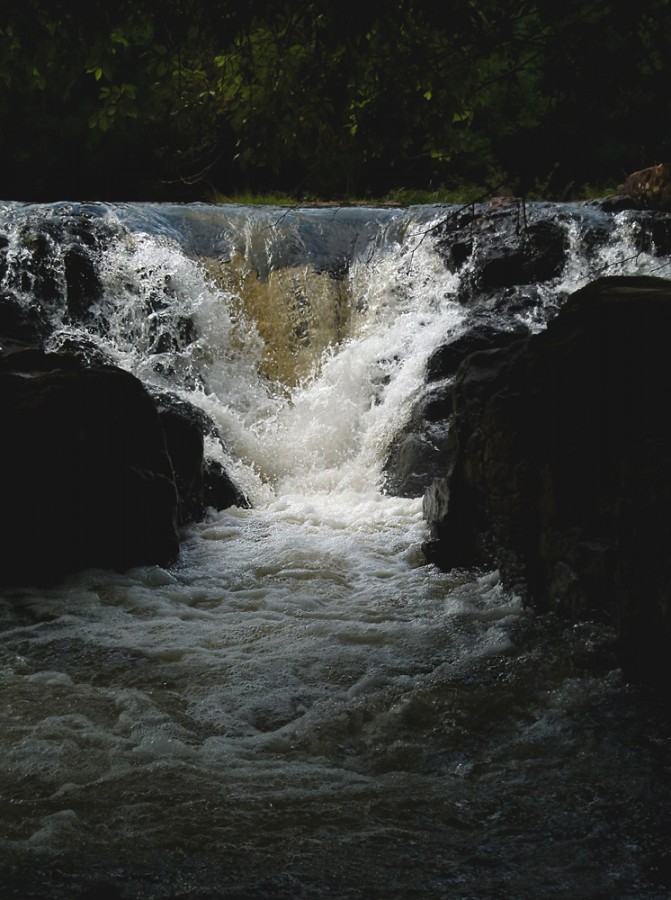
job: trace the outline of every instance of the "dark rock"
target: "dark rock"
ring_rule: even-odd
[[[221,463],[217,460],[207,459],[205,462],[203,478],[203,492],[204,505],[218,510],[236,506],[242,508],[250,508],[251,504],[244,492],[237,486]]]
[[[427,390],[415,407],[406,426],[396,437],[390,446],[384,468],[384,488],[386,492],[395,496],[410,497],[421,497],[428,486],[445,471],[448,461],[446,435],[453,407],[453,385],[448,383],[440,383]]]
[[[566,224],[558,210],[554,207],[550,216],[545,204],[528,204],[520,198],[499,198],[487,204],[478,204],[448,214],[443,221],[433,228],[437,236],[436,246],[450,272],[460,271],[459,300],[466,305],[507,292],[510,301],[527,285],[526,295],[530,294],[528,286],[543,284],[559,276],[565,266],[568,247]]]
[[[83,354],[47,353],[38,348],[21,347],[0,355],[0,419],[3,433],[0,494],[3,498],[3,517],[0,544],[5,562],[0,568],[0,583],[49,583],[73,571],[86,567],[124,568],[146,563],[170,564],[178,550],[177,526],[203,517],[207,506],[250,505],[241,490],[234,484],[221,464],[203,460],[204,435],[216,436],[216,427],[206,413],[175,395],[162,393],[155,400],[135,377],[112,366],[89,365]]]
[[[171,392],[153,392],[161,423],[165,434],[167,451],[172,462],[179,501],[179,522],[183,524],[201,519],[207,507],[222,509],[232,506],[249,507],[249,502],[243,492],[239,489],[219,462],[204,459],[204,437],[208,437],[222,444],[215,422],[203,410]]]
[[[473,252],[473,244],[472,240],[457,240],[452,243],[447,245],[444,256],[448,269],[453,272],[457,272],[471,256]]]
[[[489,316],[483,315],[469,320],[466,330],[453,340],[442,345],[433,353],[427,364],[427,378],[429,382],[448,377],[454,376],[461,363],[472,353],[507,345],[512,340],[527,336],[529,332],[529,327],[518,320],[501,321]]]
[[[98,259],[110,240],[114,230],[105,220],[64,206],[62,210],[52,210],[50,217],[29,217],[14,238],[21,251],[11,262],[5,253],[0,253],[0,271],[7,286],[19,295],[28,298],[46,320],[53,311],[59,311],[64,319],[71,322],[84,323],[91,321],[93,306],[103,297],[103,286],[98,270]]]
[[[159,417],[165,437],[166,448],[172,464],[178,496],[179,524],[183,524],[201,519],[205,512],[203,495],[204,437],[200,425],[186,408],[186,404],[176,404],[167,405],[163,399],[158,406]]]
[[[448,438],[451,469],[426,492],[425,510],[433,535],[426,554],[444,568],[498,565],[503,581],[539,610],[555,610],[574,616],[603,616],[618,629],[626,662],[644,673],[667,677],[671,666],[668,648],[671,637],[671,479],[671,421],[666,412],[666,400],[671,394],[671,368],[667,348],[671,317],[671,281],[651,278],[604,278],[573,295],[547,329],[502,349],[473,354],[465,360],[457,376],[454,420]]]
[[[103,296],[103,286],[90,251],[80,246],[75,246],[67,249],[64,255],[64,270],[66,285],[66,301],[68,313],[72,320],[78,322],[85,322],[89,317],[92,305]]]
[[[445,473],[449,457],[447,438],[450,418],[453,412],[454,377],[462,361],[474,352],[505,345],[530,333],[527,326],[510,316],[493,315],[488,311],[477,311],[470,318],[464,331],[450,342],[441,345],[430,358],[427,364],[427,386],[414,407],[407,423],[390,446],[384,466],[384,487],[386,492],[397,496],[420,497],[433,481]]]
[[[618,195],[599,201],[598,204],[599,208],[605,212],[616,213],[627,210],[638,209],[639,205],[633,198],[625,195]]]
[[[0,343],[6,347],[15,344],[27,344],[40,345],[50,331],[50,326],[40,307],[36,304],[27,305],[22,303],[10,292],[0,292]]]
[[[57,352],[77,357],[83,364],[91,366],[104,366],[113,365],[112,356],[91,338],[82,336],[74,336],[65,334],[57,342],[51,342],[57,344]]]
[[[640,225],[632,234],[632,241],[637,250],[659,257],[666,257],[671,255],[671,214],[660,212],[651,212],[632,216],[633,221]]]
[[[25,233],[22,244],[25,249],[25,257],[22,263],[22,281],[21,286],[25,294],[30,294],[43,308],[49,308],[56,304],[60,305],[63,300],[60,281],[57,269],[54,263],[54,246],[49,234],[42,230],[35,233]]]
[[[8,270],[7,255],[7,249],[9,246],[9,240],[6,235],[0,234],[0,284],[4,282]]]
[[[28,351],[5,356],[0,367],[0,419],[2,423],[2,465],[0,469],[0,495],[3,499],[0,545],[2,549],[1,583],[48,583],[80,568],[97,567],[124,569],[138,564],[169,564],[178,553],[177,498],[172,471],[158,414],[149,394],[134,376],[113,367],[84,368],[78,358]]]
[[[454,383],[450,380],[444,380],[440,384],[430,385],[422,399],[421,406],[421,415],[423,420],[432,423],[444,423],[452,416],[454,409]]]
[[[83,369],[82,361],[74,355],[55,352],[46,352],[38,347],[26,346],[20,346],[0,355],[0,372],[21,374],[27,377],[51,372],[55,370],[62,372],[79,372]]]
[[[474,270],[474,282],[479,289],[489,290],[547,281],[559,275],[564,265],[567,246],[565,229],[554,220],[548,219],[539,221],[524,228],[516,241],[508,243],[500,241],[481,243],[477,251],[477,264]]]

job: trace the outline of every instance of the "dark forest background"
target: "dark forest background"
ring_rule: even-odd
[[[671,0],[592,2],[588,0],[432,0],[368,0],[356,8],[334,2],[234,2],[227,0],[90,0],[86,4],[55,0],[0,0],[0,199],[204,199],[243,192],[281,191],[295,197],[382,197],[401,190],[504,191],[563,199],[620,182],[629,171],[671,159]]]

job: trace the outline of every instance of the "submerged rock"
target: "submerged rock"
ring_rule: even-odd
[[[512,343],[506,348],[469,355],[459,370],[455,390],[455,416],[448,439],[451,467],[445,478],[435,481],[425,496],[425,512],[433,535],[426,554],[444,569],[496,564],[505,583],[539,610],[555,610],[575,617],[598,614],[616,626],[627,662],[643,672],[668,675],[671,634],[671,469],[671,422],[665,409],[671,392],[671,368],[667,346],[671,325],[671,281],[653,278],[603,278],[573,295],[545,331]]]

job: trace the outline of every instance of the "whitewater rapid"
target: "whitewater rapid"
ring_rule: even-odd
[[[1,211],[7,243],[3,287],[33,303],[35,244],[25,239],[31,228],[84,213],[100,232],[95,263],[102,291],[82,321],[53,299],[42,301],[51,322],[50,349],[83,340],[157,389],[170,390],[209,413],[224,441],[208,441],[207,452],[224,463],[252,501],[252,508],[215,511],[184,529],[178,562],[168,570],[151,565],[122,573],[86,570],[49,589],[7,588],[0,593],[0,669],[4,701],[0,714],[1,866],[9,897],[66,900],[103,881],[122,898],[372,897],[661,897],[648,875],[655,844],[648,797],[668,798],[668,786],[654,780],[660,760],[637,743],[642,722],[656,715],[626,683],[607,654],[608,634],[591,622],[564,629],[550,619],[534,620],[491,572],[441,572],[424,560],[421,500],[386,494],[383,462],[424,387],[426,363],[436,346],[465,328],[468,312],[458,301],[459,275],[447,269],[434,237],[443,209],[347,211],[102,205],[39,207],[8,204]],[[568,226],[572,249],[566,269],[547,287],[548,299],[584,283],[604,264],[619,272],[659,268],[659,257],[633,252],[627,236],[633,226],[625,216],[596,253],[583,248],[579,221]],[[50,230],[46,253],[55,283],[67,295],[65,252],[75,232]],[[544,327],[537,309],[530,324]]]

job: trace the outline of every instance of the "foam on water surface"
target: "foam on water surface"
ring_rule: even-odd
[[[208,451],[226,463],[255,506],[214,512],[185,530],[178,563],[169,570],[149,566],[122,573],[87,570],[50,589],[7,589],[0,595],[1,666],[4,702],[0,715],[3,874],[11,896],[70,898],[100,876],[128,896],[445,897],[580,895],[585,884],[607,895],[655,898],[629,837],[641,832],[647,817],[634,800],[654,768],[635,748],[640,715],[617,671],[581,672],[578,660],[606,640],[594,625],[567,632],[551,622],[534,622],[491,572],[440,572],[424,561],[421,500],[388,496],[381,487],[385,453],[423,390],[426,361],[446,334],[458,335],[469,313],[457,301],[460,276],[446,269],[432,229],[445,210],[289,211],[234,208],[89,205],[78,209],[104,228],[95,264],[103,290],[83,322],[51,302],[52,347],[84,337],[156,388],[168,389],[202,407],[219,427],[226,449],[209,439]],[[32,303],[34,246],[23,239],[33,226],[78,213],[65,205],[46,208],[8,204],[1,212],[10,247],[4,287]],[[602,266],[630,268],[632,223],[626,217],[596,255],[583,251],[584,221],[571,219],[573,250],[567,269],[547,291],[565,292]],[[67,290],[63,255],[73,235],[54,230],[50,238],[55,283]],[[653,254],[638,254],[636,272],[662,264]]]

